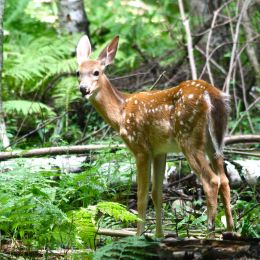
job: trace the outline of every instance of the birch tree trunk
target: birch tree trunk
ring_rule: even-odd
[[[0,148],[5,148],[9,146],[10,144],[9,139],[7,135],[5,122],[4,119],[4,115],[2,97],[2,79],[3,61],[3,21],[4,9],[4,5],[5,1],[4,0],[0,0]]]
[[[69,33],[74,33],[81,32],[87,34],[89,37],[89,24],[86,13],[84,7],[84,1],[82,0],[57,0],[58,5],[59,15],[60,25],[62,29],[63,30]]]

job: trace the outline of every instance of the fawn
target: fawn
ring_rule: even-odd
[[[86,97],[108,124],[118,132],[131,152],[135,155],[137,171],[137,208],[139,217],[144,221],[137,222],[137,235],[141,235],[144,231],[145,218],[148,199],[151,170],[152,168],[152,198],[156,214],[156,237],[163,237],[162,222],[162,188],[166,162],[166,153],[182,151],[194,172],[199,176],[206,196],[207,210],[207,227],[209,232],[213,232],[215,227],[215,218],[217,206],[217,196],[219,190],[224,205],[228,231],[233,230],[233,221],[230,206],[230,190],[229,183],[224,171],[223,162],[223,141],[226,130],[229,110],[229,99],[224,93],[206,82],[201,80],[191,80],[183,82],[179,85],[169,89],[128,94],[119,91],[113,87],[104,72],[106,66],[112,63],[117,51],[119,37],[117,36],[104,48],[96,60],[90,60],[91,46],[88,36],[83,36],[80,40],[77,47],[77,53],[79,88],[83,96]]]

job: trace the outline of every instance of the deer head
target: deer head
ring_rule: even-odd
[[[115,36],[113,40],[103,49],[96,60],[92,60],[88,57],[91,55],[91,45],[88,37],[85,34],[80,40],[77,46],[77,60],[79,68],[77,74],[80,83],[79,88],[83,96],[89,99],[95,98],[102,86],[102,82],[104,78],[104,71],[107,66],[112,63],[117,51],[119,36]]]

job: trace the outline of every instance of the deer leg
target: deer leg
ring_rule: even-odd
[[[213,172],[205,156],[204,152],[200,151],[192,151],[192,153],[189,149],[189,152],[185,151],[184,152],[185,155],[192,169],[197,173],[201,180],[203,187],[204,192],[206,196],[207,210],[207,216],[208,218],[207,223],[207,227],[209,232],[213,232],[215,229],[215,218],[217,207],[217,197],[220,184],[220,179],[218,175]]]
[[[137,177],[137,207],[139,218],[143,220],[137,223],[137,235],[141,236],[144,231],[146,214],[146,210],[148,202],[149,188],[150,181],[151,163],[151,159],[149,155],[147,154],[140,154],[136,155]]]
[[[166,159],[166,154],[162,154],[164,155],[159,155],[154,157],[153,160],[153,164],[152,193],[152,198],[155,209],[156,215],[156,237],[163,237],[162,220],[162,196],[163,180],[165,171]]]
[[[219,190],[224,207],[226,217],[227,225],[227,229],[228,231],[232,231],[234,227],[234,225],[231,210],[230,199],[231,201],[230,194],[230,190],[229,181],[225,173],[223,163],[223,157],[216,157],[212,156],[212,158],[210,158],[213,169],[219,174],[220,178],[220,188]]]

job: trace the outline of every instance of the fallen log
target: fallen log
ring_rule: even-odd
[[[157,249],[158,259],[239,259],[258,259],[260,253],[259,248],[259,242],[255,241],[244,241],[222,240],[204,240],[188,239],[180,240],[172,238],[170,239],[166,239],[162,241]]]
[[[39,157],[47,155],[78,154],[83,154],[87,152],[92,151],[106,149],[118,149],[127,147],[123,144],[118,144],[114,145],[108,144],[100,144],[94,145],[86,145],[68,146],[50,147],[44,148],[40,148],[28,150],[4,152],[0,152],[0,161],[5,160],[7,160],[13,158],[20,158]],[[237,136],[229,136],[225,137],[225,145],[229,145],[237,143],[256,143],[260,142],[260,135],[239,135]]]
[[[49,155],[53,155],[72,154],[83,154],[90,151],[100,150],[107,149],[111,149],[111,150],[123,148],[126,146],[122,144],[110,145],[105,144],[101,144],[99,145],[89,145],[67,146],[53,147],[41,148],[33,149],[25,151],[24,150],[20,151],[2,152],[0,152],[0,161],[9,159],[14,158],[21,158],[19,157],[25,158]]]
[[[240,143],[260,143],[260,135],[234,135],[232,136],[226,136],[224,140],[226,146],[227,145],[235,144]]]

